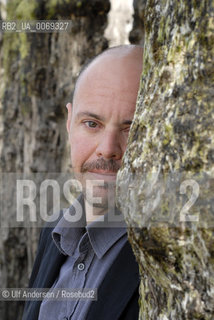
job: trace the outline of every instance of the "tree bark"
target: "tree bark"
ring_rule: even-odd
[[[140,18],[144,20],[145,38],[143,69],[136,113],[129,137],[128,147],[124,157],[123,165],[118,175],[118,201],[127,221],[130,241],[139,264],[141,277],[140,296],[140,319],[160,320],[171,319],[214,319],[214,206],[214,107],[213,76],[214,26],[213,22],[214,10],[214,1],[206,0],[199,1],[191,0],[171,1],[139,0],[137,8]]]
[[[1,34],[0,40],[1,50],[0,70],[1,78],[1,103],[0,107],[1,135],[0,143],[1,169],[1,193],[3,197],[1,207],[1,222],[3,218],[6,227],[1,229],[1,245],[0,249],[1,261],[0,286],[19,288],[26,287],[28,283],[28,277],[31,271],[37,245],[39,232],[38,228],[11,228],[11,218],[14,213],[11,205],[14,193],[14,178],[9,185],[10,172],[28,174],[43,172],[43,179],[48,177],[47,172],[69,172],[69,150],[67,144],[67,135],[65,127],[65,104],[71,100],[76,77],[82,65],[90,58],[107,48],[108,44],[103,35],[107,21],[107,16],[110,6],[108,0],[78,1],[22,1],[12,0],[7,2],[7,20],[39,20],[50,19],[54,20],[65,19],[72,21],[71,32],[55,33],[7,33]],[[23,303],[17,302],[1,302],[0,319],[21,319]],[[5,185],[10,186],[7,191]]]

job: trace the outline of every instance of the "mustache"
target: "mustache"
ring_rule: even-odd
[[[112,159],[108,160],[103,159],[105,158],[101,158],[94,161],[88,162],[82,165],[81,170],[82,173],[96,169],[97,170],[104,170],[113,172],[117,173],[117,172],[120,168],[120,166],[116,161]]]

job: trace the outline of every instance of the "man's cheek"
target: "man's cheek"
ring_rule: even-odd
[[[74,144],[73,147],[71,149],[71,159],[73,170],[80,172],[78,171],[80,171],[83,164],[87,159],[86,150],[83,148],[77,148]]]

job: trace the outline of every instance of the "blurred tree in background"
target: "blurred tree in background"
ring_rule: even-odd
[[[104,37],[104,33],[107,23],[107,15],[110,8],[109,0],[83,1],[43,1],[9,0],[6,6],[6,20],[39,20],[50,19],[55,20],[66,19],[72,21],[71,32],[53,33],[7,33],[1,34],[1,59],[0,63],[1,85],[1,100],[0,111],[1,133],[0,140],[1,172],[5,173],[14,172],[22,172],[27,175],[31,173],[44,172],[44,180],[48,172],[69,172],[69,155],[67,145],[67,136],[65,128],[65,103],[71,100],[75,80],[82,65],[89,59],[108,47],[107,41]],[[37,244],[39,232],[38,228],[10,228],[11,202],[12,193],[8,190],[7,198],[1,212],[1,217],[6,217],[8,224],[8,228],[2,228],[1,232],[0,257],[1,266],[0,287],[26,287],[28,283],[28,275],[30,274]],[[1,302],[0,319],[21,319],[22,303],[18,302]]]

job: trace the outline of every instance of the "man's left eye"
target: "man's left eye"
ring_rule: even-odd
[[[93,121],[87,121],[83,122],[85,123],[87,127],[92,128],[96,128],[97,127],[97,123]]]

